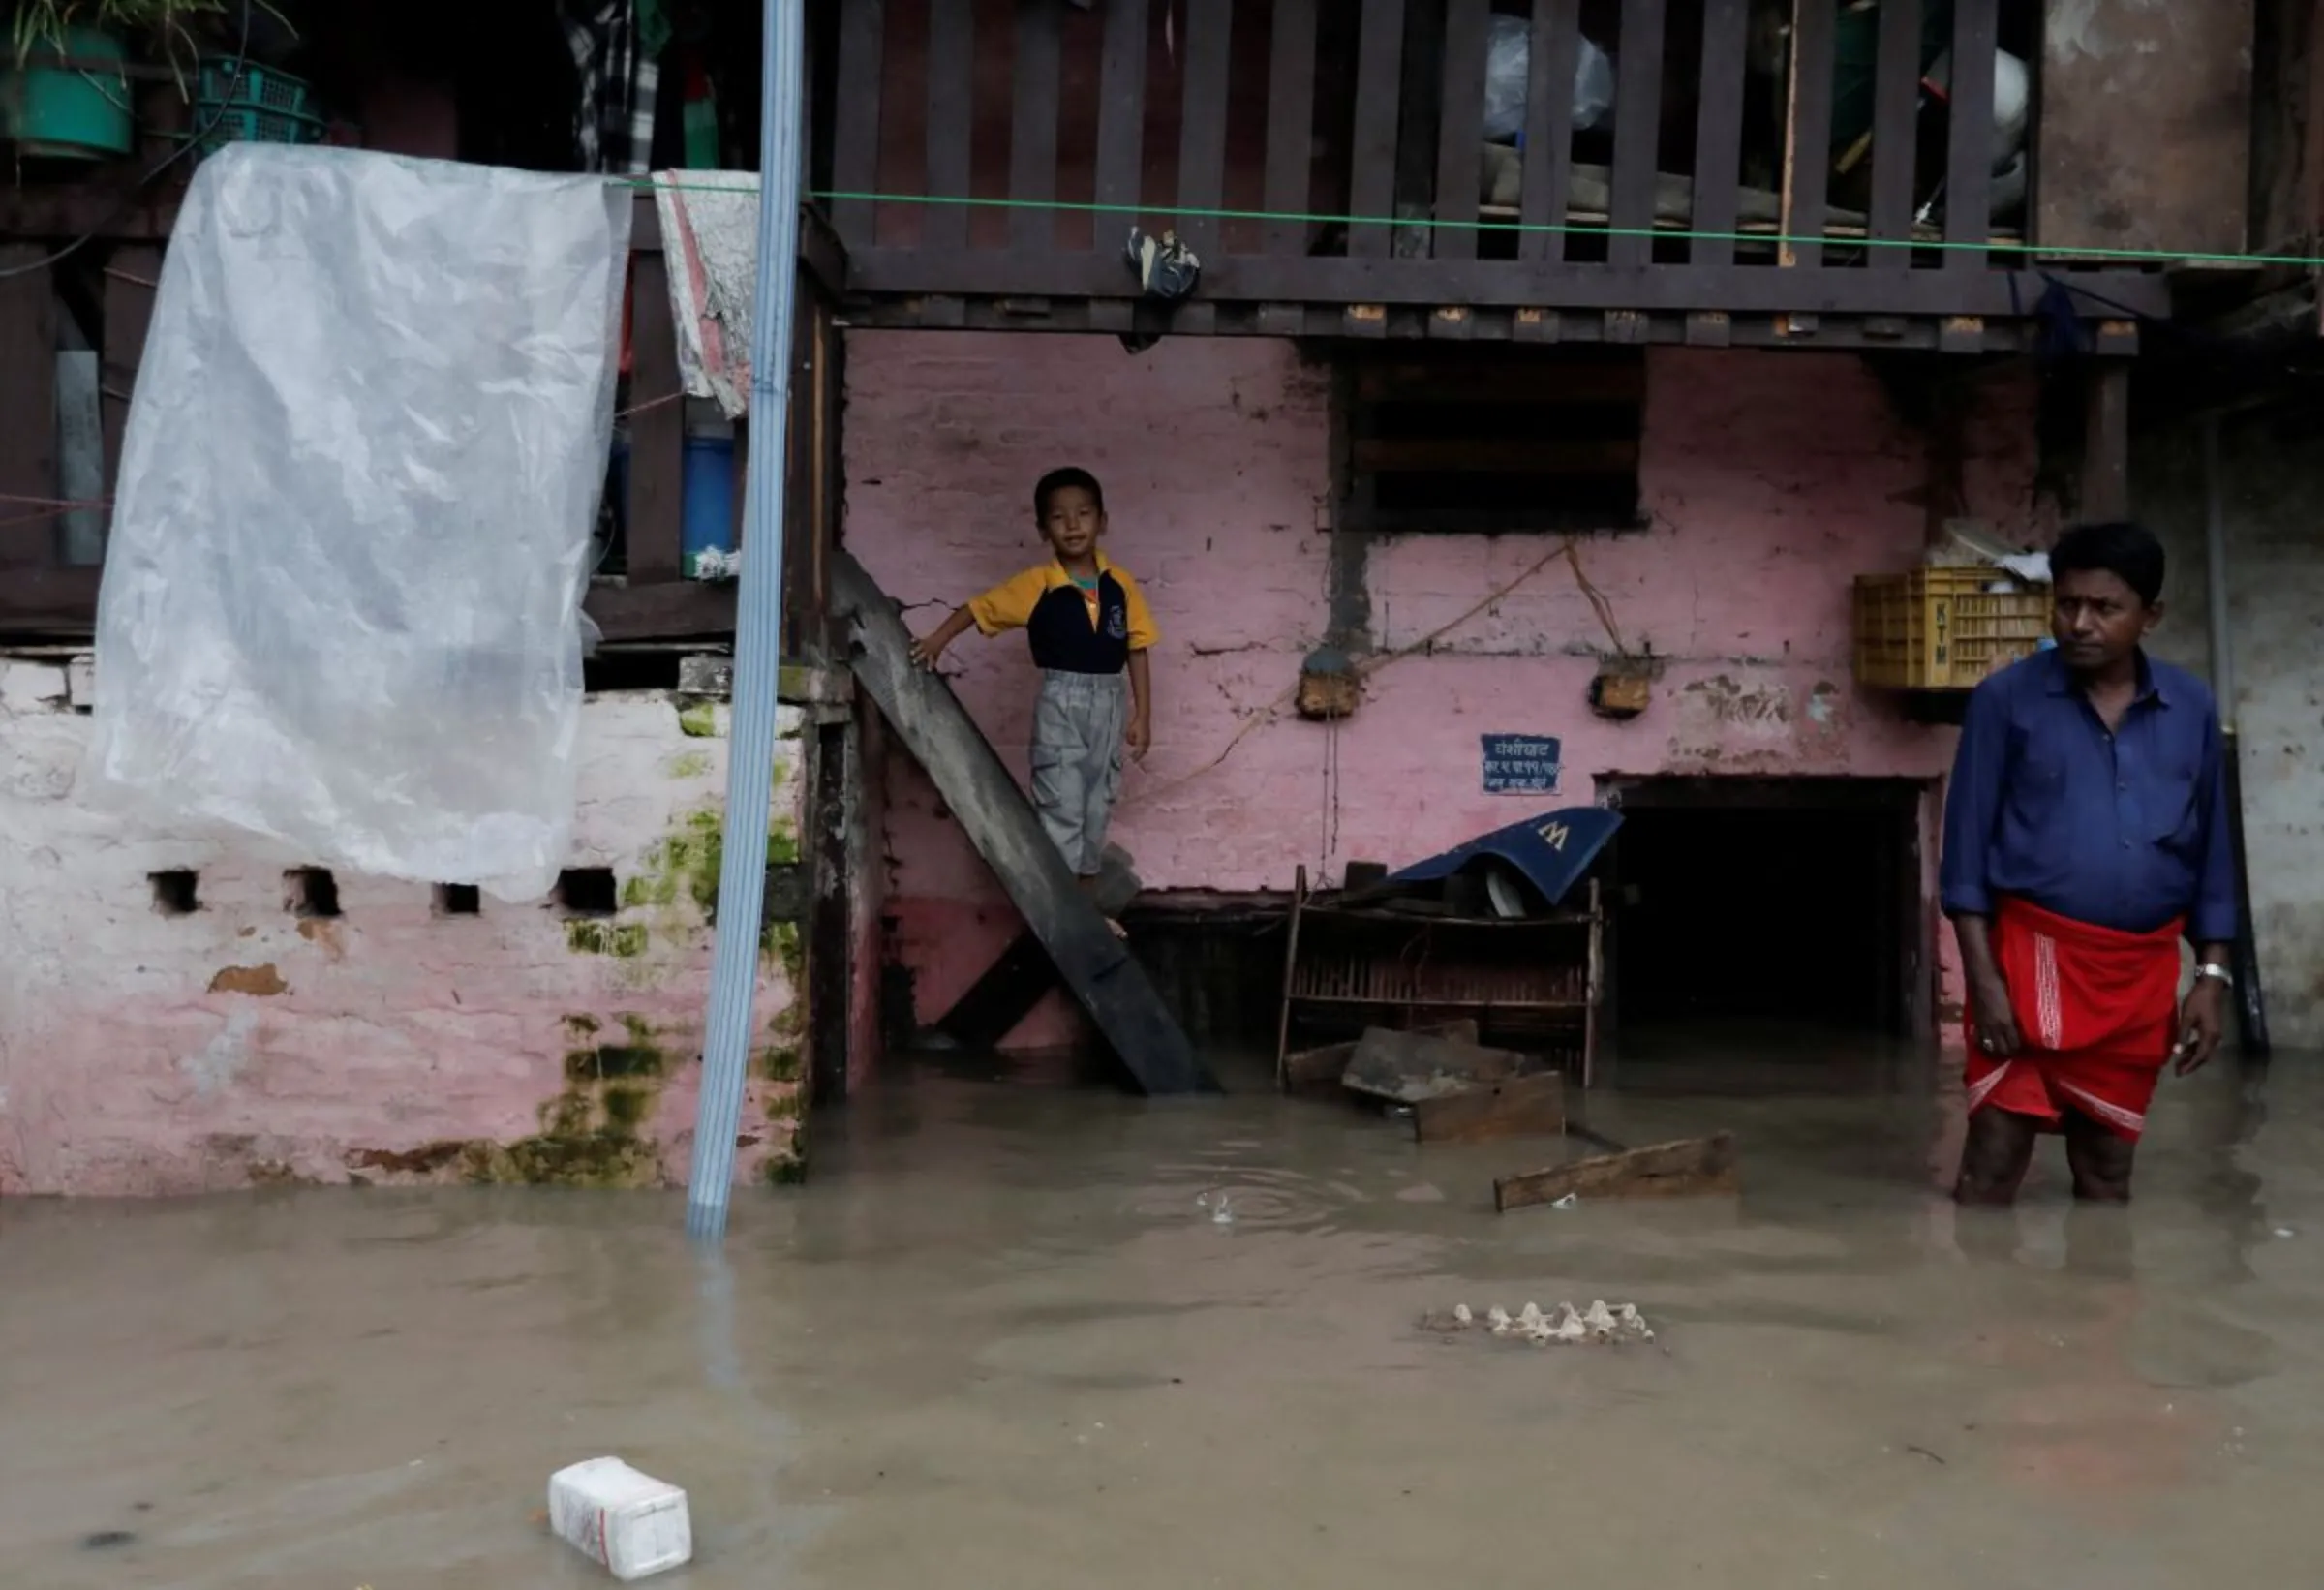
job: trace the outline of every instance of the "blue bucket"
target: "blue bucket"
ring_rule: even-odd
[[[703,551],[732,551],[734,542],[735,480],[734,443],[731,437],[688,435],[684,448],[681,553],[686,559]]]

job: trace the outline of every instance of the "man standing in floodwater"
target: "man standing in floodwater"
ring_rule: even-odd
[[[2157,539],[2136,524],[2077,526],[2051,552],[2054,646],[1989,678],[1971,694],[1947,796],[1941,878],[1942,906],[1954,923],[1968,984],[1968,1135],[1954,1196],[1963,1203],[2008,1203],[2017,1194],[2039,1133],[2063,1134],[2077,1198],[2117,1202],[2128,1199],[2134,1149],[2163,1068],[2174,1057],[2183,1076],[2210,1060],[2222,1037],[2236,909],[2220,728],[2211,692],[2189,673],[2148,658],[2141,644],[2161,617],[2165,556]],[[2183,1003],[2179,997],[2182,936],[2196,944],[2197,975]]]

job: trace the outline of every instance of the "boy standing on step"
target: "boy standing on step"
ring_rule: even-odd
[[[1097,550],[1108,524],[1101,486],[1087,471],[1068,467],[1045,474],[1035,487],[1036,524],[1054,556],[967,602],[911,649],[913,662],[933,670],[946,647],[973,625],[984,636],[1024,627],[1041,679],[1031,744],[1032,800],[1046,830],[1086,890],[1093,890],[1102,866],[1111,810],[1119,788],[1123,752],[1142,760],[1150,745],[1150,677],[1147,654],[1159,636],[1138,584]]]

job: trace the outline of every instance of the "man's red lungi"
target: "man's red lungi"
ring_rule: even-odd
[[[1969,1110],[1994,1107],[2039,1119],[2056,1131],[2064,1110],[2072,1109],[2135,1141],[2176,1039],[2183,923],[2176,921],[2149,933],[2131,933],[2073,921],[2009,897],[2001,901],[1990,933],[1994,957],[2008,988],[2024,1047],[2017,1055],[1989,1056],[1976,1048],[1973,1009],[1967,1014],[1970,1045],[1966,1072]]]

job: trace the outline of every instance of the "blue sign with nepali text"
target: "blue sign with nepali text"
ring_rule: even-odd
[[[1483,736],[1483,787],[1485,794],[1508,795],[1550,795],[1558,792],[1563,746],[1558,738],[1501,734]]]

